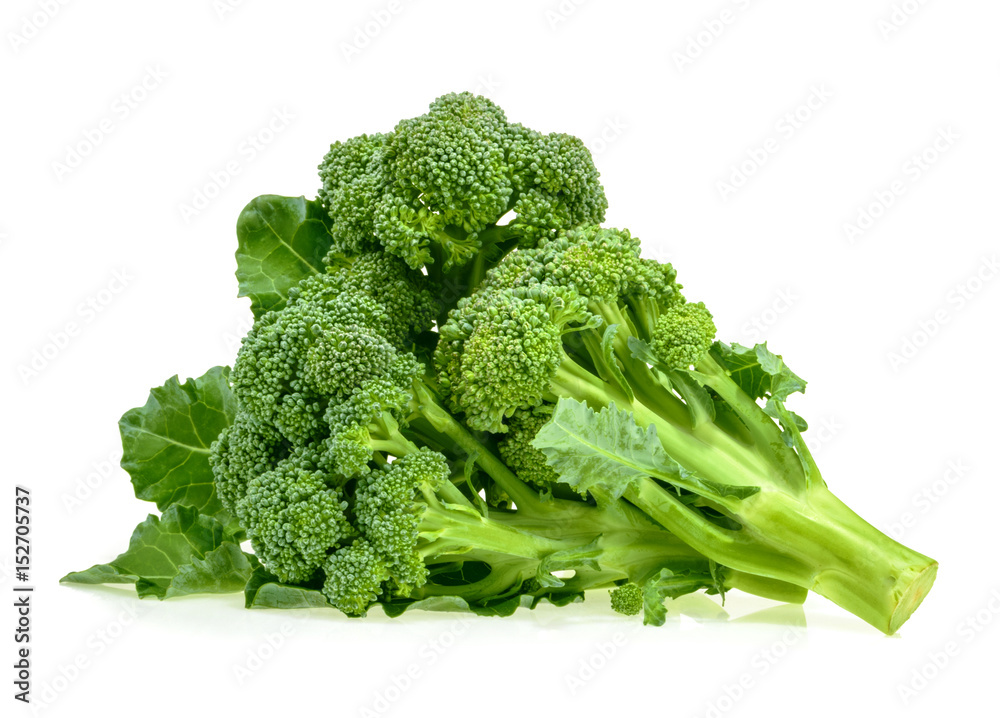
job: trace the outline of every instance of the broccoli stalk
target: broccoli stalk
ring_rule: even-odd
[[[737,570],[807,588],[833,601],[886,633],[893,634],[916,609],[933,584],[938,563],[892,539],[863,520],[829,491],[800,433],[799,421],[784,406],[786,388],[802,382],[762,346],[755,349],[756,363],[749,367],[742,361],[727,369],[726,360],[736,352],[719,344],[704,352],[691,369],[659,360],[668,338],[662,338],[659,353],[648,354],[634,336],[632,346],[652,360],[652,367],[632,356],[619,363],[620,375],[632,392],[598,378],[568,358],[561,364],[552,385],[553,394],[562,399],[533,445],[548,455],[553,467],[569,484],[599,486],[626,499],[704,555]],[[594,481],[593,476],[616,476],[610,465],[626,466],[638,472],[617,482]],[[624,434],[644,448],[636,462],[619,448]],[[722,514],[737,524],[732,528],[721,527],[700,512],[704,506]],[[762,407],[743,387],[769,385],[770,389],[761,393],[768,403]],[[737,418],[741,427],[735,435],[714,417]],[[739,385],[731,375],[732,371],[760,375]],[[581,401],[610,417],[603,423]],[[697,497],[698,502],[683,501],[678,492]],[[561,375],[571,375],[573,384],[560,380]],[[589,357],[599,365],[604,356]],[[660,401],[647,405],[650,396]]]
[[[685,301],[671,269],[640,259],[637,241],[626,232],[593,227],[573,230],[507,256],[450,315],[435,356],[439,377],[453,410],[464,412],[469,427],[518,437],[506,455],[527,468],[526,477],[551,491],[561,483],[602,503],[623,499],[705,556],[733,570],[814,590],[889,634],[895,632],[919,604],[934,580],[936,562],[895,542],[863,521],[829,492],[801,436],[805,423],[784,407],[786,398],[806,385],[763,345],[752,349],[715,343],[715,326],[706,307]],[[534,423],[532,447],[545,453],[550,469],[548,476],[524,449],[525,423]]]
[[[355,509],[365,548],[379,557],[361,583],[361,590],[339,578],[337,553],[327,567],[328,580],[325,587],[330,602],[350,614],[362,614],[379,593],[371,586],[392,581],[390,601],[445,596],[461,598],[471,604],[520,595],[552,598],[577,595],[588,589],[612,587],[624,581],[646,584],[666,573],[675,578],[648,596],[647,622],[663,622],[662,599],[702,589],[723,593],[733,587],[773,599],[801,602],[805,593],[783,582],[763,580],[716,564],[624,502],[599,507],[563,499],[546,500],[514,474],[497,456],[440,404],[428,377],[415,377],[404,426],[384,412],[367,427],[372,449],[392,455],[393,462],[379,457],[380,471],[359,479]],[[491,477],[514,502],[515,511],[481,509],[449,477],[443,454],[435,452],[436,460],[407,436],[411,425],[422,422],[421,441],[443,448],[453,457],[466,457]],[[490,571],[480,579],[458,585],[434,583],[435,568],[457,562],[488,565]],[[564,581],[551,574],[557,570],[575,570],[575,576]],[[414,463],[435,467],[423,468],[415,480]],[[341,551],[346,555],[356,554],[357,546]],[[378,532],[390,535],[390,540],[374,537]],[[400,486],[398,476],[410,476]]]
[[[767,377],[771,390],[764,394],[769,403],[763,408],[733,379],[724,362],[734,351],[719,345],[697,357],[693,369],[659,360],[667,338],[654,337],[661,346],[652,359],[660,374],[643,362],[621,362],[622,375],[631,387],[676,387],[675,393],[652,406],[625,396],[616,386],[582,381],[560,396],[587,402],[590,406],[633,417],[620,426],[648,427],[662,448],[660,469],[613,490],[700,552],[729,567],[806,588],[833,601],[888,634],[895,633],[919,605],[934,583],[937,562],[895,541],[862,519],[829,491],[801,435],[798,421],[785,407],[783,386],[799,386],[801,381],[762,346],[755,351],[756,371]],[[553,427],[576,411],[557,406],[551,427],[535,445],[555,459],[555,468],[565,476],[581,469],[579,455],[569,460],[551,437],[567,437]],[[687,490],[738,524],[736,528],[721,528],[678,498],[677,489]],[[715,414],[738,417],[743,429],[738,439],[712,421]],[[678,420],[673,410],[684,393],[688,396],[689,415]],[[660,332],[673,328],[661,323]],[[779,422],[765,411],[768,406]],[[624,461],[618,452],[615,463]]]
[[[684,593],[709,587],[719,592],[734,588],[775,600],[802,602],[805,592],[780,580],[771,580],[718,566],[625,502],[608,500],[605,494],[593,491],[602,498],[600,506],[561,499],[541,499],[536,490],[525,483],[444,408],[424,382],[416,382],[413,407],[438,431],[468,455],[513,499],[517,511],[508,512],[494,511],[488,515],[496,521],[540,535],[590,546],[599,546],[600,567],[587,566],[567,586],[568,590],[606,586],[624,579],[641,584],[667,567],[673,573],[692,577]]]

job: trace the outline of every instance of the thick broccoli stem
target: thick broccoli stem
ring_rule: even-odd
[[[743,444],[713,422],[677,422],[672,400],[644,403],[657,396],[650,382],[636,378],[653,375],[647,366],[622,360],[623,372],[636,397],[631,403],[620,389],[604,381],[566,357],[552,382],[553,394],[585,401],[596,410],[613,402],[622,409],[631,410],[639,427],[654,426],[667,454],[698,477],[723,484],[762,487],[760,492],[729,507],[733,518],[745,527],[739,532],[719,528],[650,479],[625,495],[630,501],[703,554],[733,569],[816,591],[885,632],[892,633],[911,615],[934,581],[936,562],[892,540],[865,522],[827,490],[807,452],[802,457],[787,447],[777,424],[729,376],[709,354],[697,365],[694,375],[731,406],[747,428],[752,444]]]
[[[641,581],[666,568],[681,576],[688,577],[691,591],[717,586],[710,561],[665,531],[648,531],[644,536],[621,536],[604,543],[604,550],[599,559],[601,569],[582,568],[564,580],[564,586],[555,589],[539,588],[532,595],[567,594],[612,587],[624,581]],[[481,601],[508,594],[536,575],[540,560],[536,558],[516,557],[508,553],[477,549],[452,556],[442,555],[437,558],[467,561],[482,561],[490,566],[490,574],[479,581],[459,586],[428,583],[412,592],[411,599],[439,595],[458,596],[469,602]],[[746,574],[719,566],[715,572],[722,590],[736,589],[776,601],[802,603],[807,593],[805,589],[779,581]]]
[[[704,556],[627,502],[601,495],[599,505],[595,506],[582,502],[556,499],[543,503],[539,512],[491,513],[491,519],[532,532],[557,538],[570,538],[582,545],[599,538],[602,551],[599,562],[604,571],[595,586],[608,586],[623,579],[640,582],[664,568],[677,572],[688,570],[710,575],[708,561]],[[806,597],[806,589],[782,581],[748,574],[720,566],[724,586],[778,601],[801,603]],[[597,581],[597,574],[589,570],[590,579]]]
[[[742,531],[730,531],[715,526],[699,513],[681,503],[672,492],[651,479],[643,479],[625,493],[626,498],[694,548],[721,563],[741,571],[797,585],[820,594],[888,634],[894,633],[912,613],[932,586],[937,570],[937,562],[894,541],[855,514],[819,482],[797,496],[768,488],[738,502],[732,517],[743,525]]]

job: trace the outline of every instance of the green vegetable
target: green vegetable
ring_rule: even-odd
[[[360,617],[377,605],[390,617],[412,609],[504,616],[544,600],[561,607],[608,589],[613,611],[664,624],[667,599],[701,590],[718,595],[735,588],[781,601],[802,602],[808,589],[822,594],[887,633],[895,633],[929,590],[938,564],[879,533],[830,494],[801,436],[807,424],[785,405],[806,384],[764,345],[750,348],[716,342],[714,318],[704,304],[687,302],[672,267],[640,256],[640,242],[626,230],[601,227],[607,203],[590,155],[578,139],[557,133],[545,135],[510,122],[492,101],[463,92],[438,98],[424,116],[400,121],[393,130],[334,143],[321,163],[318,199],[263,196],[251,201],[237,221],[239,297],[249,297],[255,321],[233,363],[182,384],[174,377],[121,419],[125,467],[138,495],[164,512],[141,523],[123,555],[62,580],[75,583],[133,583],[141,597],[244,591],[247,608],[332,608]]]

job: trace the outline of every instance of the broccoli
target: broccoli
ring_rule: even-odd
[[[604,220],[607,201],[589,152],[578,138],[563,134],[542,134],[508,121],[503,110],[488,99],[468,92],[445,95],[433,102],[425,115],[399,122],[391,132],[361,136],[333,144],[319,167],[322,186],[318,196],[330,213],[335,250],[348,254],[380,248],[416,269],[425,268],[444,288],[461,296],[479,284],[486,270],[515,246],[530,246],[560,230]]]
[[[686,299],[673,266],[642,257],[640,241],[627,230],[602,227],[607,203],[592,157],[578,138],[558,133],[541,134],[513,122],[487,98],[459,92],[435,99],[426,114],[397,123],[394,129],[333,143],[319,167],[321,189],[316,200],[265,195],[249,203],[237,222],[239,295],[250,297],[255,320],[230,369],[220,366],[182,385],[174,377],[121,419],[125,459],[139,498],[155,501],[164,514],[140,524],[125,554],[63,580],[83,583],[132,582],[140,595],[169,596],[244,590],[248,607],[334,607],[350,617],[364,616],[377,604],[391,617],[411,608],[470,610],[483,615],[505,615],[545,600],[562,607],[596,591],[609,591],[612,611],[662,625],[668,599],[697,591],[724,596],[733,588],[781,601],[801,602],[812,589],[889,634],[895,632],[916,608],[934,581],[936,562],[895,542],[859,518],[829,491],[801,435],[808,425],[785,405],[806,384],[766,347],[721,343],[709,308]]]
[[[642,611],[643,603],[643,596],[642,589],[635,583],[628,582],[614,589],[610,595],[612,609],[616,612],[628,616],[635,615]]]
[[[875,530],[830,494],[801,436],[804,422],[784,406],[789,393],[804,390],[804,382],[763,346],[752,349],[716,343],[714,319],[704,305],[686,302],[674,281],[641,260],[635,240],[627,233],[593,227],[573,230],[502,260],[473,295],[460,301],[441,330],[436,362],[453,411],[464,413],[470,426],[495,433],[517,431],[541,412],[553,414],[532,443],[546,455],[559,480],[586,496],[599,492],[623,498],[710,558],[728,567],[801,586],[833,600],[887,633],[893,633],[922,599],[934,578],[936,563]],[[552,476],[533,469],[529,475],[548,481]],[[720,516],[732,525],[718,525]]]
[[[477,604],[524,594],[534,597],[574,595],[583,587],[608,586],[624,577],[641,580],[666,568],[691,575],[690,589],[722,590],[740,582],[736,573],[720,584],[707,560],[649,521],[638,531],[635,518],[573,503],[567,510],[537,494],[443,406],[435,394],[435,381],[415,355],[398,348],[384,335],[397,330],[388,312],[353,274],[361,259],[345,266],[331,264],[325,273],[305,279],[291,291],[286,305],[261,317],[244,340],[230,378],[239,406],[233,424],[214,441],[210,458],[222,502],[245,529],[258,559],[284,584],[317,584],[329,603],[350,615],[364,615],[374,602],[396,602],[445,595]],[[515,516],[481,510],[457,465],[472,460],[518,505]],[[459,587],[428,580],[434,569],[457,563],[490,567],[486,576]],[[525,462],[553,474],[531,442],[548,417],[540,413],[539,420],[525,426],[519,445]],[[426,289],[415,279],[387,296],[397,306],[413,306]],[[567,569],[586,571],[573,581],[556,580],[551,571]],[[526,470],[526,480],[541,481]]]

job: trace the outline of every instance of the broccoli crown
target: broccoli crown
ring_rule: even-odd
[[[696,363],[707,353],[715,338],[716,329],[712,316],[703,303],[678,303],[671,304],[662,314],[656,324],[652,344],[657,357],[669,368],[687,368]]]
[[[373,217],[377,200],[384,190],[386,179],[382,170],[384,135],[380,134],[369,135],[365,134],[342,142],[333,143],[320,166],[320,175],[322,182],[318,197],[328,210],[333,223],[334,250],[348,255],[377,249],[378,244],[374,237]]]
[[[344,514],[347,504],[339,488],[330,488],[326,482],[327,472],[318,471],[308,455],[298,454],[282,460],[273,468],[250,478],[247,483],[245,496],[237,503],[237,515],[251,540],[255,553],[281,581],[295,582],[307,580],[325,562],[328,552],[354,533]]]
[[[382,295],[393,311],[428,307],[432,305],[407,266],[395,258],[369,259],[362,256],[345,266],[303,280],[290,293],[286,306],[262,315],[245,338],[230,376],[238,407],[234,421],[212,445],[210,461],[221,502],[240,521],[264,565],[284,582],[307,581],[334,556],[342,555],[336,575],[327,581],[343,581],[365,563],[366,552],[346,546],[359,531],[348,522],[347,483],[351,478],[368,474],[380,442],[400,441],[397,430],[412,396],[412,381],[425,370],[412,354],[401,351],[386,336],[395,333],[397,340],[412,331],[412,316],[393,325],[385,306],[374,298]],[[379,278],[387,279],[382,293],[377,293]]]
[[[562,232],[554,238],[542,240],[537,247],[513,251],[489,272],[475,295],[460,301],[442,328],[435,359],[442,390],[448,393],[453,410],[465,412],[470,427],[497,432],[508,430],[502,421],[516,411],[536,406],[546,397],[552,379],[565,358],[563,334],[598,327],[605,321],[599,312],[602,304],[616,305],[629,297],[670,296],[673,290],[672,278],[639,257],[639,243],[628,231],[588,226]]]
[[[544,135],[508,122],[504,111],[487,98],[465,92],[445,95],[434,101],[425,115],[401,121],[390,134],[365,135],[332,145],[319,168],[322,185],[319,195],[331,214],[336,248],[346,254],[371,249],[372,237],[390,253],[403,259],[413,269],[442,260],[445,269],[467,263],[481,248],[480,234],[511,211],[515,216],[505,229],[527,247],[565,227],[602,222],[607,202],[589,151],[578,138],[560,134]]]
[[[508,422],[508,431],[498,446],[499,452],[504,461],[521,479],[529,482],[542,490],[549,490],[558,480],[558,474],[548,464],[545,455],[531,444],[541,427],[547,423],[552,415],[552,406],[544,404],[532,408],[516,412]]]
[[[434,494],[449,478],[450,470],[444,455],[423,447],[416,452],[407,455],[360,479],[356,491],[355,511],[358,525],[371,545],[382,557],[398,593],[405,596],[414,588],[421,586],[426,581],[427,571],[421,556],[417,551],[421,519],[427,507],[426,501],[435,501]]]
[[[382,307],[385,315],[378,326],[387,340],[397,348],[403,349],[414,336],[431,328],[440,309],[440,289],[423,274],[412,269],[401,258],[379,251],[362,253],[354,257],[346,258],[332,250],[323,261],[334,269],[345,292],[370,297]]]
[[[572,327],[579,328],[596,325],[601,320],[588,312],[586,299],[569,290],[540,284],[503,291],[484,291],[460,302],[440,331],[440,339],[435,355],[439,384],[449,393],[453,409],[465,412],[468,425],[472,428],[497,432],[506,431],[502,420],[518,409],[529,408],[540,403],[548,391],[553,376],[563,360],[562,334]]]
[[[364,616],[371,604],[377,600],[382,590],[382,584],[388,577],[388,571],[381,557],[368,541],[363,538],[358,538],[351,544],[338,550],[328,557],[324,565],[325,579],[322,591],[329,602],[348,616]]]
[[[355,491],[354,511],[359,535],[351,544],[340,548],[325,560],[326,579],[322,590],[329,602],[349,615],[364,615],[372,603],[389,590],[395,595],[405,596],[426,583],[428,572],[418,548],[421,537],[421,520],[430,503],[437,505],[435,493],[449,477],[450,470],[444,455],[424,448],[398,459],[359,479]]]
[[[637,584],[629,582],[615,588],[610,594],[611,607],[617,613],[629,616],[636,615],[643,610],[643,591]]]
[[[215,486],[221,502],[226,510],[235,516],[238,512],[238,505],[245,495],[249,479],[276,465],[280,459],[288,454],[288,444],[278,431],[255,421],[249,413],[237,412],[232,425],[223,431],[212,445],[209,460],[213,473]]]

